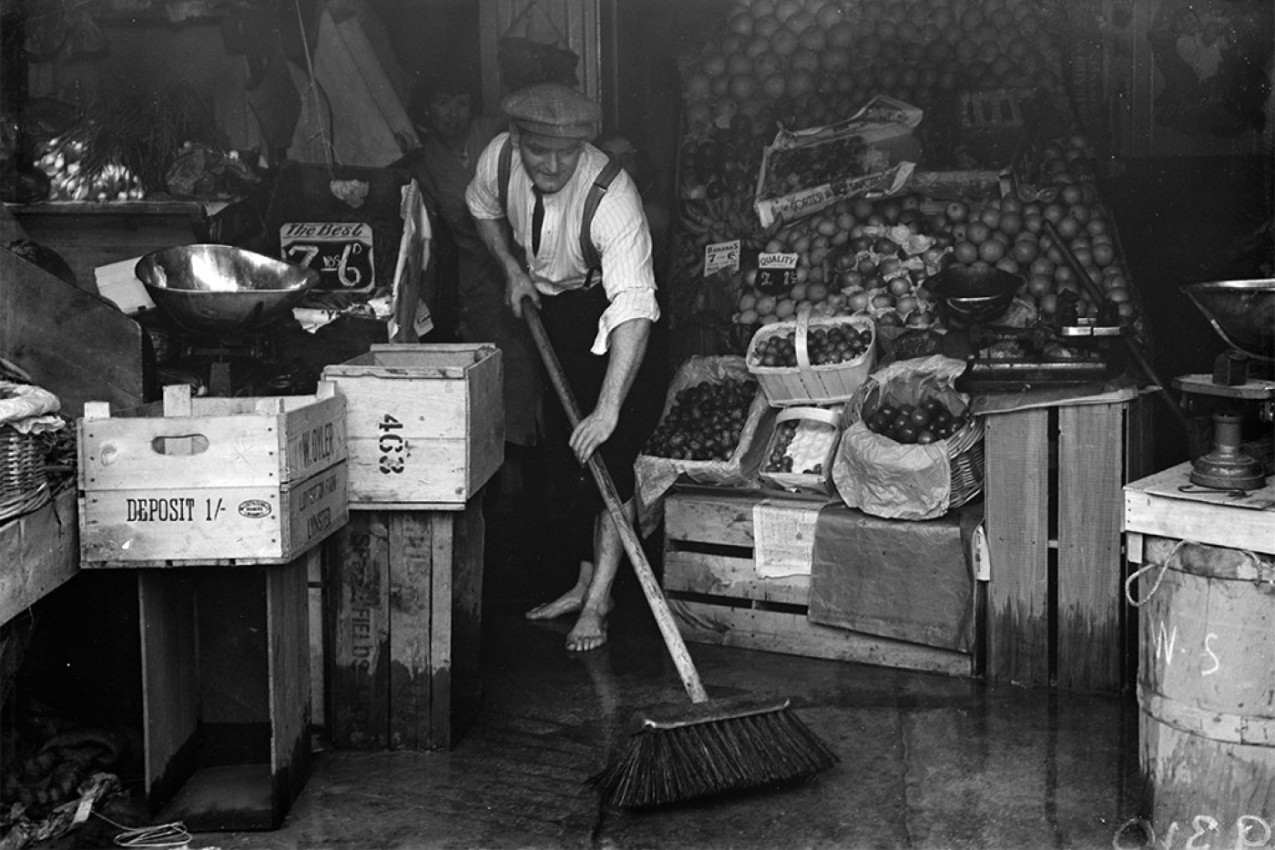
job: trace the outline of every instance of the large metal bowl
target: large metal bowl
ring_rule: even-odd
[[[1183,286],[1182,290],[1209,321],[1213,328],[1228,346],[1253,358],[1264,360],[1275,360],[1275,279],[1254,279],[1200,283]]]
[[[947,320],[954,319],[966,325],[990,323],[1004,314],[1012,302],[1015,294],[1024,283],[1022,277],[994,267],[971,267],[952,265],[927,279],[924,285],[936,300],[940,314]]]
[[[134,270],[158,308],[183,329],[197,333],[229,335],[255,330],[276,322],[303,298],[321,279],[317,271],[232,246],[208,244],[169,247],[147,254],[138,261]]]

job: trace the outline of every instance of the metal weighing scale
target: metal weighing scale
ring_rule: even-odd
[[[1262,488],[1268,475],[1275,473],[1275,328],[1275,279],[1253,279],[1192,284],[1181,288],[1230,349],[1215,359],[1213,374],[1189,374],[1174,379],[1173,386],[1182,393],[1186,404],[1197,409],[1211,410],[1214,428],[1212,451],[1193,460],[1190,483],[1203,488],[1246,492]]]
[[[208,370],[209,395],[228,397],[245,381],[230,372],[234,362],[246,373],[278,371],[277,333],[281,322],[291,319],[291,310],[320,281],[317,271],[228,245],[198,244],[167,248],[147,254],[136,264],[136,274],[180,341],[182,364]]]
[[[942,343],[942,354],[967,361],[967,367],[955,384],[958,390],[969,393],[1018,392],[1037,387],[1099,385],[1123,372],[1124,330],[1116,320],[1107,322],[1075,316],[1075,310],[1060,310],[1052,320],[1040,317],[1026,327],[1012,327],[996,323],[1006,312],[1023,281],[1022,277],[993,267],[985,268],[951,266],[926,281],[925,288],[934,296],[948,329]]]

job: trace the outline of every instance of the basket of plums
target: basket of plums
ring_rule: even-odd
[[[864,315],[813,318],[803,310],[794,321],[773,323],[760,327],[753,336],[746,355],[747,368],[756,378],[771,405],[776,406],[829,404],[848,401],[863,384],[875,364],[876,340],[875,323],[871,317]]]

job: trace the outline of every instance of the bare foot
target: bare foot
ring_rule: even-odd
[[[579,612],[583,608],[584,594],[584,588],[574,587],[554,601],[539,605],[526,612],[525,617],[531,620],[553,619],[570,613]]]
[[[566,650],[573,652],[586,652],[600,647],[607,641],[606,612],[599,613],[588,611],[582,611],[575,625],[566,638]]]

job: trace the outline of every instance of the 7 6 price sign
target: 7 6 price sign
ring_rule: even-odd
[[[408,443],[399,432],[403,427],[402,423],[389,414],[384,414],[377,426],[379,433],[377,446],[380,453],[378,468],[383,475],[400,474],[404,472],[406,459],[411,455]]]

